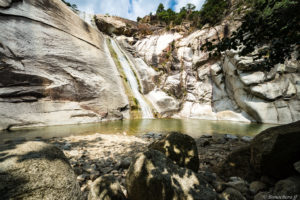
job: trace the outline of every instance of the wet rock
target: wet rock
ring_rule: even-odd
[[[258,173],[271,176],[277,178],[283,178],[296,172],[292,165],[300,159],[300,133],[300,121],[293,123],[289,124],[270,128],[262,132],[254,138],[251,144],[251,164]]]
[[[227,188],[223,191],[223,192],[221,196],[222,198],[220,199],[225,200],[246,200],[246,198],[237,190],[233,188],[229,188],[231,187]]]
[[[62,151],[53,145],[34,141],[36,142],[28,142],[14,146],[1,146],[0,165],[0,172],[1,176],[0,183],[0,195],[2,199],[81,199],[81,193],[79,185],[76,181],[76,177],[67,159]]]
[[[160,140],[156,141],[149,146],[150,149],[154,149],[162,152],[163,153],[177,164],[182,167],[186,167],[193,170],[193,171],[197,172],[199,168],[199,163],[198,152],[195,140],[191,137],[185,134],[177,133],[178,132],[174,132],[167,135],[163,138]]]
[[[100,177],[93,182],[90,187],[91,187],[88,198],[88,200],[125,200],[126,198],[122,191],[121,187],[119,183],[114,177],[114,176],[109,175],[105,175],[101,177]]]
[[[295,195],[300,194],[300,176],[294,176],[277,182],[274,189],[274,194],[279,195],[291,195],[291,196]]]
[[[254,194],[254,195],[261,191],[266,190],[264,189],[268,189],[267,188],[266,184],[260,181],[255,181],[251,183],[249,187],[250,192]]]
[[[212,187],[202,178],[191,170],[177,166],[168,158],[162,153],[156,150],[150,149],[149,151],[137,154],[132,163],[129,169],[126,177],[126,181],[128,193],[128,198],[132,200],[162,200],[173,199],[184,200],[188,199],[201,200],[216,200],[216,194]]]

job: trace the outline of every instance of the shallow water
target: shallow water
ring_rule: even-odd
[[[137,119],[135,120],[129,120],[105,122],[91,124],[73,125],[55,126],[49,127],[29,128],[21,130],[15,130],[11,132],[4,132],[0,133],[0,142],[2,142],[20,137],[28,139],[33,139],[36,137],[50,138],[55,137],[62,137],[74,135],[88,135],[97,133],[108,134],[115,134],[140,135],[149,132],[164,133],[172,131],[176,131],[188,134],[194,137],[198,137],[204,134],[212,134],[217,133],[224,134],[228,133],[241,136],[245,135],[249,136],[253,136],[265,129],[276,125],[268,124],[259,124],[251,123],[253,124],[223,121],[215,121],[191,119]]]

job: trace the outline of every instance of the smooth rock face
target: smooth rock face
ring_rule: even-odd
[[[197,172],[199,168],[199,163],[198,152],[195,140],[191,137],[185,134],[174,132],[167,135],[163,138],[160,140],[156,141],[149,146],[149,148],[160,151],[161,152],[165,154],[165,156],[174,161],[179,166],[188,168],[194,171],[195,172]]]
[[[205,27],[188,35],[183,34],[182,32],[162,31],[156,34],[150,35],[137,41],[133,46],[137,55],[144,59],[149,66],[153,66],[156,70],[160,70],[161,74],[156,87],[174,98],[181,105],[179,110],[173,113],[173,118],[191,118],[215,120],[228,120],[232,121],[272,123],[285,124],[300,120],[300,115],[299,86],[300,78],[298,69],[300,65],[295,56],[285,62],[285,64],[275,65],[270,72],[261,71],[255,68],[264,59],[254,59],[254,55],[238,56],[239,50],[231,50],[226,52],[220,60],[214,60],[210,58],[209,52],[201,50],[201,46],[208,41],[214,44],[226,34],[224,30],[227,28],[231,34],[240,24],[239,20],[229,19],[225,19],[222,23],[214,27]]]
[[[0,172],[1,176],[0,183],[0,195],[2,199],[82,199],[80,188],[76,180],[75,174],[63,152],[56,147],[42,142],[28,142],[16,145],[1,146],[0,167]]]
[[[132,163],[127,174],[126,179],[128,194],[128,198],[132,200],[167,200],[171,199],[186,200],[213,200],[217,199],[215,191],[212,188],[207,182],[191,170],[177,166],[169,159],[164,156],[161,152],[149,149],[149,151],[137,154]]]
[[[225,79],[225,84],[230,97],[234,100],[240,109],[244,111],[256,121],[266,123],[275,123],[284,124],[294,122],[300,119],[299,116],[300,111],[299,108],[300,105],[299,100],[299,96],[297,93],[297,87],[299,79],[299,74],[290,72],[283,73],[279,70],[279,66],[274,66],[273,69],[265,74],[259,71],[253,71],[252,67],[259,61],[253,61],[252,57],[239,57],[237,52],[231,50],[226,52],[222,63]]]
[[[175,112],[177,112],[179,108],[179,104],[177,100],[174,98],[168,95],[164,92],[158,89],[155,89],[145,96],[147,97],[147,98],[151,103],[154,107],[157,112],[161,115],[166,117],[170,116]]]
[[[119,119],[128,116],[128,111],[125,109],[128,103],[119,75],[106,46],[103,35],[83,21],[60,0],[46,1],[22,0],[24,1],[13,1],[8,9],[0,9],[0,25],[1,29],[0,42],[0,61],[1,65],[0,74],[0,115],[0,130],[17,126],[38,126],[98,122],[104,119]],[[1,6],[5,3],[11,1],[1,1]]]
[[[100,177],[93,182],[91,186],[90,192],[88,198],[90,200],[125,200],[126,198],[122,191],[119,183],[115,178],[114,176],[110,175],[105,175],[101,177]]]
[[[262,132],[253,139],[251,143],[251,164],[258,173],[271,176],[277,178],[283,178],[295,173],[293,164],[300,159],[300,121],[282,126],[274,127],[270,128]]]

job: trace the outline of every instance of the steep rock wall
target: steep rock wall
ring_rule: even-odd
[[[103,35],[82,20],[59,0],[23,0],[17,1],[5,0],[0,3],[0,110],[0,129],[24,126],[38,126],[95,122],[110,119],[120,119],[128,116],[128,101],[118,73],[105,44]]]
[[[225,120],[249,122],[251,121],[267,123],[277,123],[282,124],[300,120],[299,82],[300,64],[295,59],[287,60],[285,64],[277,64],[270,73],[246,68],[257,62],[251,57],[238,57],[238,52],[228,51],[220,59],[213,59],[209,57],[209,52],[201,50],[201,46],[208,41],[215,43],[221,40],[224,36],[229,34],[237,28],[240,24],[239,20],[233,19],[223,21],[220,25],[213,27],[205,27],[188,35],[181,35],[175,32],[166,32],[162,34],[152,35],[137,41],[134,46],[136,55],[141,57],[151,66],[160,72],[160,79],[157,85],[157,89],[163,91],[180,103],[180,108],[177,112],[173,110],[173,117],[180,117],[219,120]]]

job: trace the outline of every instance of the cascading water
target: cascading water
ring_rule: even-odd
[[[122,51],[116,42],[112,39],[110,39],[112,46],[113,49],[117,55],[119,61],[122,67],[126,77],[132,90],[134,96],[137,100],[141,108],[142,116],[144,118],[153,118],[152,110],[144,99],[142,95],[139,90],[139,88],[138,81],[131,68],[126,56]]]

